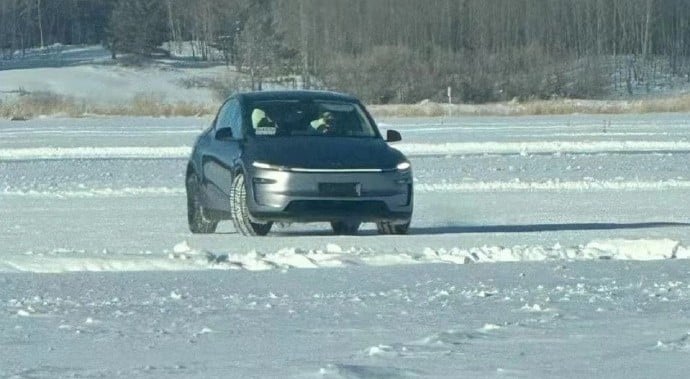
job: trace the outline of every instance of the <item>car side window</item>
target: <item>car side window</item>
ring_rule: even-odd
[[[219,112],[217,116],[216,125],[215,123],[216,130],[230,127],[229,113],[228,111],[230,107],[231,102],[229,101],[224,104]]]
[[[217,117],[216,126],[216,130],[230,128],[232,131],[233,138],[238,139],[243,137],[241,117],[239,102],[237,99],[232,99],[224,104]]]
[[[228,116],[233,135],[236,139],[240,139],[243,137],[242,118],[241,109],[238,101],[236,99],[229,102]]]

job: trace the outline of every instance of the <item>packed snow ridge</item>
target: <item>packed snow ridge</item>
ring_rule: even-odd
[[[175,188],[169,187],[127,187],[123,188],[95,188],[64,190],[51,190],[39,191],[41,190],[5,189],[0,191],[0,195],[7,196],[35,198],[53,198],[57,199],[80,198],[116,198],[153,196],[157,197],[166,196],[182,196],[186,194],[185,187],[179,187]]]
[[[383,252],[370,249],[353,248],[346,250],[335,244],[329,244],[323,249],[310,250],[298,248],[285,248],[267,254],[256,251],[245,253],[230,253],[201,251],[190,247],[186,241],[177,244],[167,255],[141,254],[115,254],[104,251],[102,256],[88,255],[84,252],[59,249],[46,254],[29,252],[22,255],[3,257],[0,261],[0,272],[20,272],[53,273],[93,271],[182,271],[220,269],[229,269],[255,271],[328,268],[355,266],[388,266],[418,264],[458,264],[535,261],[640,260],[690,259],[690,250],[678,241],[667,239],[639,239],[635,240],[611,239],[591,241],[585,245],[571,247],[553,246],[486,246],[467,248],[435,249],[428,247],[420,251]]]
[[[59,147],[24,148],[0,149],[0,161],[39,160],[78,159],[159,159],[184,158],[188,157],[191,152],[191,148],[184,146],[177,147],[69,147],[71,148]]]
[[[494,192],[535,191],[557,191],[561,192],[570,191],[578,192],[593,191],[653,191],[677,189],[690,189],[690,181],[681,180],[647,181],[564,181],[557,179],[542,181],[522,181],[516,179],[512,181],[493,181],[489,182],[481,181],[428,183],[415,183],[415,189],[416,193],[471,193]],[[178,196],[184,196],[186,192],[184,187],[162,187],[91,188],[38,190],[7,188],[0,190],[0,196],[16,197],[65,199],[72,198],[108,198]]]
[[[580,142],[564,141],[538,141],[534,142],[468,142],[446,143],[402,143],[393,145],[408,156],[449,155],[517,154],[598,153],[651,152],[690,152],[690,142],[684,141],[584,141]],[[0,161],[51,159],[67,159],[134,158],[142,159],[185,158],[189,156],[191,148],[187,146],[175,147],[68,147],[14,148],[0,149]]]
[[[557,179],[542,181],[521,181],[517,179],[510,181],[494,181],[490,182],[478,181],[430,183],[419,183],[415,185],[415,191],[422,192],[486,192],[509,191],[637,191],[679,189],[690,189],[690,181],[682,180],[647,181],[586,180],[578,181],[564,181]]]

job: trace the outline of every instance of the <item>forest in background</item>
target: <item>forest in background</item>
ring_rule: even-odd
[[[306,88],[324,88],[352,92],[370,103],[412,103],[427,99],[447,101],[446,89],[452,86],[454,101],[467,103],[562,98],[603,98],[616,93],[626,95],[653,93],[655,88],[679,79],[690,81],[690,0],[266,0],[0,0],[0,59],[18,59],[24,50],[57,44],[104,44],[118,60],[124,55],[143,57],[166,55],[175,44],[191,40],[195,58],[201,61],[220,60],[248,75],[247,83],[227,83],[228,90],[259,89],[267,83],[290,83]]]

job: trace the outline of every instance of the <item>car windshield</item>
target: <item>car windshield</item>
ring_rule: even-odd
[[[247,107],[247,113],[248,135],[266,137],[311,136],[338,137],[362,137],[369,138],[378,136],[375,129],[359,104],[350,102],[325,100],[268,100],[251,102]]]

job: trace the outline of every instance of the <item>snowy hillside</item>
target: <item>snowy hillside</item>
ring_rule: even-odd
[[[109,51],[100,46],[90,46],[82,47],[57,45],[44,50],[29,50],[25,57],[18,56],[11,60],[0,61],[0,93],[6,98],[25,92],[45,92],[99,105],[127,104],[137,97],[152,97],[167,103],[188,102],[203,104],[213,104],[219,101],[211,86],[212,83],[228,80],[237,75],[234,71],[218,62],[212,64],[196,61],[190,56],[184,55],[166,59],[156,59],[136,65],[126,65],[127,58],[122,58],[118,61],[112,61]]]
[[[194,138],[210,121],[202,118],[41,118],[21,123],[0,121],[0,377],[362,378],[455,377],[616,377],[620,378],[687,377],[690,342],[690,265],[690,169],[690,122],[687,114],[612,116],[413,118],[379,120],[383,129],[396,128],[404,137],[397,146],[410,157],[415,175],[415,211],[409,236],[378,236],[373,225],[365,225],[359,236],[333,236],[327,224],[280,225],[265,238],[241,238],[229,222],[221,223],[217,235],[190,235],[186,223],[184,168]]]

